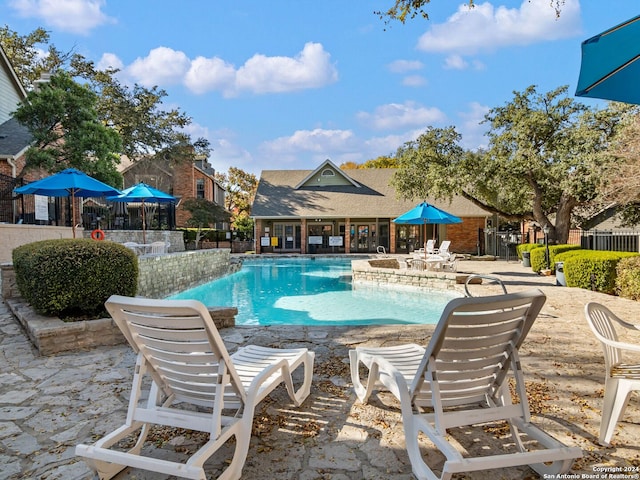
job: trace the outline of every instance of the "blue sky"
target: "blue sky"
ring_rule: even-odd
[[[209,139],[213,148],[209,161],[221,173],[233,166],[258,175],[265,169],[312,169],[328,158],[338,165],[347,161],[361,162],[392,153],[405,142],[417,138],[428,126],[443,127],[454,125],[461,135],[464,148],[476,148],[486,144],[486,125],[479,124],[489,109],[511,101],[512,93],[536,84],[540,93],[565,85],[574,93],[579,71],[581,41],[640,13],[637,0],[566,0],[559,20],[547,0],[480,0],[472,10],[465,1],[433,0],[427,7],[430,18],[387,25],[372,12],[390,7],[392,0],[245,0],[241,1],[169,0],[0,0],[0,20],[22,35],[42,26],[50,32],[52,42],[62,51],[75,50],[100,66],[120,67],[120,79],[127,84],[157,85],[168,92],[165,105],[179,108],[194,120],[188,133]],[[602,105],[598,101],[578,99],[590,105]]]

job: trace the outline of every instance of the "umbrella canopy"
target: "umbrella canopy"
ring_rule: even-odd
[[[175,197],[159,190],[145,183],[141,182],[122,191],[119,195],[107,198],[107,200],[114,202],[140,202],[142,205],[142,219],[143,243],[146,243],[145,207],[144,206],[145,201],[148,201],[152,203],[168,203],[176,201]]]
[[[463,221],[458,217],[436,207],[426,202],[419,203],[420,204],[393,220],[394,223],[420,225],[424,225],[424,239],[426,243],[426,224],[447,224],[460,223]],[[426,248],[425,250],[425,257],[426,255]]]
[[[14,191],[19,194],[29,194],[56,197],[71,197],[72,213],[72,224],[73,236],[75,239],[76,212],[75,211],[75,197],[99,197],[111,195],[117,195],[122,192],[76,169],[70,168],[53,175],[17,188]]]
[[[581,68],[575,96],[598,98],[636,104],[640,104],[640,90],[637,85],[640,78],[640,15],[582,42],[582,57]]]
[[[412,209],[393,220],[394,223],[411,224],[443,224],[460,223],[463,221],[458,217],[436,207],[426,202],[423,202]]]

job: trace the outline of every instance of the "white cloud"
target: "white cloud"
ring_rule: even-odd
[[[182,84],[195,94],[202,94],[212,91],[220,91],[224,96],[231,97],[247,91],[256,94],[275,93],[322,87],[338,80],[337,68],[330,62],[330,56],[319,43],[307,43],[299,54],[294,57],[255,55],[246,61],[244,65],[237,69],[231,64],[220,58],[199,56],[192,60],[184,53],[167,47],[159,47],[151,50],[146,57],[140,57],[124,69],[127,76],[134,81],[148,87],[157,85],[161,87],[170,84]],[[108,58],[108,62],[123,64],[114,56]]]
[[[281,56],[273,57],[257,54],[251,58],[237,71],[236,86],[237,90],[247,90],[257,94],[291,91],[312,88],[317,88],[337,81],[338,76],[336,68],[330,61],[330,55],[326,52],[321,44],[308,42],[295,58]]]
[[[419,105],[414,102],[409,101],[402,104],[394,103],[378,106],[373,113],[364,112],[360,112],[356,115],[360,121],[372,128],[378,130],[395,130],[418,126],[425,127],[434,123],[440,122],[445,119],[445,114],[440,110],[436,108],[427,108]]]
[[[500,47],[515,45],[524,45],[570,37],[580,32],[580,9],[579,0],[566,0],[559,19],[547,0],[523,0],[519,8],[494,7],[490,2],[478,3],[472,9],[465,3],[443,24],[434,25],[429,31],[421,36],[417,46],[418,50],[433,52],[455,52],[463,54],[471,54],[481,51],[490,51]]]
[[[464,59],[461,55],[454,54],[447,57],[445,61],[444,69],[464,70],[468,68],[469,64]]]
[[[390,72],[397,73],[405,73],[411,71],[421,70],[424,66],[422,62],[418,61],[400,60],[396,60],[387,65]]]
[[[137,82],[147,87],[160,86],[181,83],[189,70],[191,63],[188,57],[183,52],[174,50],[167,47],[157,47],[149,52],[149,56],[142,58],[137,58],[132,64],[127,67],[127,73],[136,79]]]
[[[116,54],[110,53],[104,53],[96,65],[97,70],[105,70],[110,68],[122,70],[124,68],[124,64]]]
[[[201,137],[206,138],[210,143],[211,151],[209,157],[209,162],[217,172],[223,173],[228,171],[229,167],[233,166],[244,170],[250,173],[259,174],[255,171],[254,160],[250,152],[237,144],[236,139],[237,135],[233,131],[226,129],[216,131],[212,131],[208,128],[197,123],[193,122],[184,129],[185,133],[189,134],[193,140]]]
[[[340,150],[344,151],[349,149],[348,145],[352,143],[355,137],[351,130],[332,130],[317,128],[312,130],[297,130],[293,135],[286,137],[282,137],[269,141],[263,143],[260,148],[265,152],[278,153],[282,154],[300,152],[315,152],[320,153],[330,151]]]
[[[189,69],[184,79],[185,84],[193,93],[200,94],[213,90],[226,90],[230,88],[234,85],[236,72],[234,66],[217,57],[212,58],[198,57],[192,61]]]
[[[426,86],[428,82],[426,78],[420,75],[411,75],[404,77],[402,81],[402,85],[410,87],[421,87]]]
[[[463,120],[458,128],[458,132],[462,135],[462,139],[461,143],[464,148],[475,150],[482,148],[486,148],[488,144],[488,137],[485,135],[488,128],[487,124],[482,123],[486,114],[489,112],[490,108],[477,102],[473,102],[469,104],[469,110],[466,112],[460,112],[459,115]]]
[[[106,4],[106,0],[11,0],[8,5],[20,15],[29,18],[36,18],[44,21],[45,25],[53,27],[62,31],[85,35],[95,28],[107,23],[116,23],[114,19],[105,14],[102,9]]]

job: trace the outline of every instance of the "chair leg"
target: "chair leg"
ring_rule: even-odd
[[[599,443],[603,445],[609,445],[617,424],[622,416],[624,412],[632,390],[626,381],[615,378],[608,378],[605,384],[605,393],[602,411],[602,417],[599,440]]]
[[[350,367],[353,386],[356,394],[358,398],[362,403],[366,404],[374,390],[378,380],[379,370],[378,364],[375,361],[372,365],[368,366],[368,373],[366,382],[366,386],[362,383],[359,370],[360,360],[359,356],[356,350],[350,350],[349,354],[350,360]]]

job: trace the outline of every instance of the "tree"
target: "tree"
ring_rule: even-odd
[[[200,138],[194,140],[183,131],[193,120],[178,109],[162,109],[163,100],[167,95],[166,91],[154,87],[149,89],[136,84],[131,87],[124,85],[117,80],[118,69],[97,70],[94,63],[75,52],[62,53],[49,43],[49,33],[40,28],[24,36],[18,35],[6,26],[0,30],[0,42],[23,84],[30,89],[44,72],[65,72],[74,79],[80,79],[96,96],[95,109],[99,118],[104,125],[115,130],[120,136],[122,144],[121,153],[126,155],[133,161],[143,158],[155,157],[175,162],[192,161],[199,156],[207,156],[211,150],[208,140]],[[41,56],[42,49],[47,49],[47,56]]]
[[[118,133],[103,124],[98,117],[96,109],[97,97],[88,87],[76,83],[66,72],[58,72],[36,90],[29,92],[26,102],[20,105],[14,117],[28,128],[34,139],[34,144],[27,149],[25,170],[36,168],[42,168],[50,172],[55,172],[72,167],[85,172],[112,186],[121,186],[121,177],[116,168],[119,161],[119,153],[122,145]]]
[[[122,84],[116,79],[117,69],[97,70],[92,62],[77,54],[70,58],[70,71],[73,76],[85,79],[98,95],[97,110],[103,121],[118,132],[123,142],[123,153],[133,160],[155,156],[177,162],[185,160],[192,161],[199,156],[208,156],[210,149],[209,141],[203,138],[193,139],[183,131],[193,121],[186,114],[178,109],[162,109],[163,98],[167,97],[166,91],[157,87],[148,88],[135,84],[131,87]]]
[[[417,16],[421,16],[425,19],[430,19],[425,7],[432,0],[395,0],[392,6],[386,11],[375,11],[374,13],[382,18],[385,18],[386,23],[388,23],[392,20],[398,20],[404,24],[408,18],[412,19]],[[560,15],[562,7],[565,3],[565,0],[549,0],[549,5],[554,8],[557,16]],[[468,0],[469,8],[473,8],[475,4],[475,0]]]
[[[399,171],[394,175],[393,182],[400,194],[409,198],[424,197],[430,194],[441,198],[459,194],[487,210],[510,220],[530,219],[551,228],[550,239],[566,244],[575,207],[595,198],[600,170],[607,158],[603,154],[629,108],[621,107],[594,111],[566,96],[567,87],[561,87],[546,94],[538,94],[532,85],[523,92],[514,92],[514,100],[501,107],[492,108],[484,119],[490,126],[489,136],[490,142],[488,151],[466,152],[458,145],[460,138],[454,128],[430,129],[415,142],[410,142],[398,150]]]
[[[255,175],[236,167],[230,167],[227,174],[216,173],[216,178],[226,191],[225,202],[225,206],[228,212],[231,212],[232,226],[241,238],[252,238],[254,222],[250,217],[251,206],[258,186],[258,180]]]
[[[5,52],[22,84],[27,90],[31,90],[35,82],[45,73],[55,72],[62,63],[67,59],[69,55],[64,55],[53,46],[48,46],[45,55],[39,45],[47,46],[50,36],[46,30],[39,28],[28,34],[21,36],[6,25],[0,28],[0,44]]]
[[[636,112],[634,115],[630,115],[614,139],[611,146],[606,153],[610,159],[604,166],[601,172],[601,182],[599,186],[599,198],[602,205],[616,204],[624,226],[634,226],[640,224],[640,115]]]
[[[230,217],[229,213],[222,207],[211,201],[201,198],[191,198],[184,201],[183,208],[188,211],[191,215],[190,219],[186,221],[187,226],[193,227],[197,229],[195,243],[197,248],[202,237],[204,228],[209,228],[219,222],[228,221]]]
[[[258,180],[255,175],[236,167],[230,167],[227,174],[221,174],[216,176],[227,192],[225,200],[227,210],[231,212],[243,212],[250,213],[250,208],[258,186]]]

